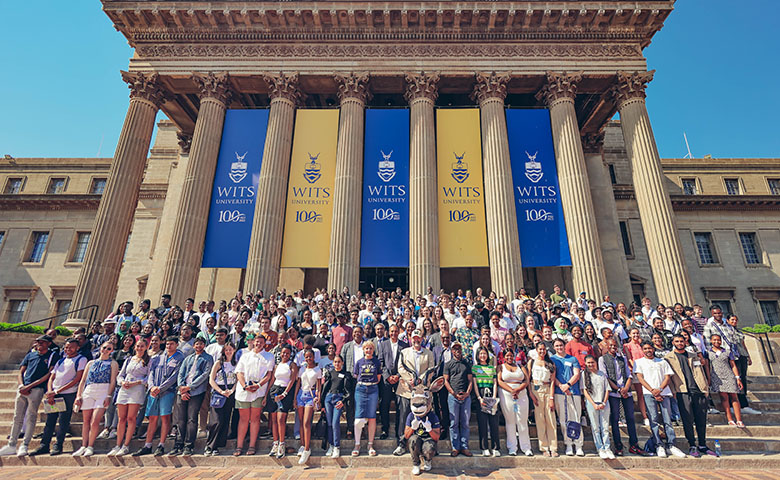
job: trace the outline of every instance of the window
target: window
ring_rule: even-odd
[[[739,179],[735,178],[728,179],[724,179],[725,187],[727,195],[740,195],[741,193],[740,184]]]
[[[745,259],[746,263],[752,265],[761,264],[761,255],[758,244],[756,233],[750,232],[741,232],[739,235],[740,241]]]
[[[84,259],[89,241],[91,236],[90,232],[78,232],[77,237],[72,256],[70,261],[76,263],[80,263],[84,261]]]
[[[694,236],[699,258],[701,264],[715,264],[719,263],[713,245],[712,235],[708,232],[695,232]]]
[[[610,177],[611,183],[614,185],[618,183],[617,180],[615,168],[614,164],[608,164],[608,169]]]
[[[23,185],[24,179],[20,177],[15,177],[11,178],[8,178],[5,187],[3,191],[4,194],[17,194],[21,192]]]
[[[92,182],[90,189],[90,194],[95,194],[102,195],[104,192],[106,184],[106,178],[94,178]]]
[[[720,308],[724,314],[724,318],[726,318],[733,313],[731,306],[731,301],[727,300],[711,300],[711,306],[716,306]]]
[[[619,225],[623,246],[625,255],[628,257],[632,257],[633,255],[628,226],[626,221],[620,221]]]
[[[54,327],[62,324],[67,319],[65,314],[70,311],[72,303],[72,299],[64,299],[62,300],[57,300],[56,307],[56,315],[58,315],[51,327]]]
[[[27,262],[40,263],[42,260],[47,244],[49,237],[49,232],[33,232],[29,250],[29,254],[26,260]]]
[[[26,309],[28,305],[28,300],[10,300],[9,305],[8,323],[14,324],[15,323],[22,323]]]
[[[780,179],[769,179],[768,182],[770,193],[770,194],[775,195],[780,195]]]
[[[774,326],[780,324],[780,313],[778,310],[778,302],[773,300],[771,301],[759,301],[759,305],[764,323]]]
[[[683,178],[682,181],[682,186],[683,194],[688,195],[697,195],[698,191],[696,182],[696,178]]]
[[[47,191],[48,194],[60,194],[64,192],[66,183],[66,178],[52,178],[49,183]]]

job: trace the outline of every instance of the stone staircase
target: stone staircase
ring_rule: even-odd
[[[506,468],[515,467],[541,469],[570,468],[669,468],[672,461],[675,468],[706,469],[726,467],[752,469],[765,468],[780,468],[780,378],[773,376],[750,377],[749,398],[752,406],[762,411],[763,415],[744,415],[745,429],[728,426],[724,414],[709,415],[708,442],[713,449],[715,440],[719,440],[724,455],[720,458],[661,459],[628,455],[607,462],[596,455],[589,427],[583,428],[585,458],[568,457],[546,458],[538,454],[531,458],[522,456],[512,457],[506,454],[505,429],[500,426],[502,457],[486,459],[478,454],[478,435],[476,420],[472,415],[470,447],[475,454],[472,458],[448,456],[449,444],[446,440],[439,443],[440,454],[433,463],[451,470]],[[298,465],[294,454],[300,444],[292,438],[292,415],[288,421],[288,456],[280,460],[266,456],[273,440],[261,439],[257,442],[258,454],[252,457],[243,456],[235,458],[230,455],[235,447],[235,440],[229,441],[219,457],[206,457],[202,456],[205,440],[201,435],[196,443],[196,455],[189,457],[108,457],[104,455],[115,445],[115,440],[97,440],[95,444],[96,456],[73,458],[69,453],[81,446],[82,418],[80,413],[75,413],[70,430],[71,436],[65,439],[64,454],[54,457],[46,455],[34,457],[0,457],[0,466],[141,466],[145,465],[196,466],[239,466],[244,465],[287,466]],[[408,457],[394,457],[391,453],[395,446],[394,439],[378,440],[373,444],[379,453],[378,457],[368,457],[364,440],[360,457],[349,457],[353,441],[342,439],[342,459],[325,458],[318,439],[312,441],[313,453],[308,466],[356,466],[368,468],[397,467],[399,463],[411,464]],[[0,371],[0,437],[4,443],[11,430],[16,383],[16,370]],[[650,436],[650,429],[642,424],[641,417],[637,413],[637,427],[641,445]],[[677,444],[684,452],[688,450],[682,427],[676,427]],[[41,407],[35,433],[42,432],[45,418]],[[530,433],[534,450],[538,448],[535,426],[530,426]],[[132,440],[131,452],[142,446],[142,440]],[[32,439],[30,451],[38,447],[40,440]],[[166,441],[166,452],[172,448],[172,438]],[[623,440],[627,445],[627,431],[623,428]],[[559,452],[564,452],[559,432]],[[342,431],[347,427],[342,418]],[[396,413],[391,412],[391,423]]]

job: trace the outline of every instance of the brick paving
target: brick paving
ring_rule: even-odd
[[[410,468],[377,469],[361,468],[294,469],[290,468],[218,468],[198,467],[190,468],[161,468],[155,467],[133,468],[120,467],[107,469],[103,468],[79,467],[58,468],[2,467],[3,476],[16,480],[218,480],[389,480],[393,479],[412,480]],[[780,480],[780,470],[751,471],[747,470],[690,471],[682,470],[650,470],[640,469],[607,471],[603,470],[580,470],[562,469],[540,472],[530,472],[514,468],[496,470],[450,471],[426,473],[420,476],[420,480],[460,480],[468,478],[476,478],[487,480],[617,480],[629,479],[656,480]]]

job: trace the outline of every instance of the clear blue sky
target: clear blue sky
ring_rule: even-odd
[[[687,132],[693,154],[698,157],[709,153],[716,157],[780,157],[780,87],[780,38],[777,34],[776,3],[769,0],[752,0],[739,8],[733,1],[717,0],[704,1],[680,0],[661,31],[645,51],[649,68],[658,70],[648,90],[648,109],[662,157],[681,157],[686,153],[682,131]],[[117,33],[96,0],[80,0],[71,2],[0,2],[0,64],[4,65],[0,79],[0,155],[7,153],[17,157],[71,157],[112,156],[128,104],[128,90],[117,72],[127,67],[132,51],[121,34]]]

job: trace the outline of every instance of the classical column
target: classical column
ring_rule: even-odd
[[[645,86],[653,77],[654,71],[648,72],[617,72],[617,82],[612,91],[620,114],[621,126],[633,173],[633,182],[652,273],[659,301],[668,305],[678,302],[688,305],[693,304],[694,300],[686,263],[683,254],[670,199],[665,184],[665,179],[645,103]]]
[[[131,90],[129,108],[117,144],[107,183],[101,200],[72,302],[72,310],[98,304],[97,319],[102,320],[111,310],[125,250],[133,221],[151,139],[155,123],[155,118],[164,96],[157,74],[131,73],[122,71],[122,77]],[[89,311],[80,311],[64,323],[70,328],[87,325]]]
[[[499,75],[492,73],[477,73],[476,78],[477,82],[473,95],[480,106],[483,153],[483,161],[488,247],[492,290],[499,295],[506,295],[509,299],[523,284],[523,280],[516,213],[504,102],[506,95],[506,85],[511,77],[508,73]]]
[[[411,123],[410,142],[410,236],[409,289],[412,295],[424,294],[430,286],[434,292],[440,291],[440,265],[438,232],[437,175],[434,112],[434,105],[438,95],[439,73],[427,74],[423,72],[419,74],[410,73],[406,75],[407,86],[405,97],[410,106]]]
[[[581,73],[558,73],[548,72],[546,85],[536,94],[537,99],[545,102],[550,111],[560,187],[560,193],[572,262],[573,287],[575,292],[586,291],[589,297],[599,301],[608,291],[596,220],[589,185],[588,173],[586,169],[574,104],[577,83],[581,78]]]
[[[338,85],[338,94],[340,101],[340,112],[333,200],[333,219],[330,242],[330,253],[328,269],[328,289],[341,291],[345,286],[352,292],[358,291],[360,263],[361,217],[359,213],[362,202],[362,183],[365,107],[366,102],[370,95],[368,88],[369,74],[363,73],[336,74],[335,79]]]
[[[163,275],[162,292],[171,294],[173,304],[183,303],[186,298],[195,296],[202,259],[208,216],[209,204],[219,150],[226,109],[231,97],[228,73],[215,74],[210,72],[206,74],[194,73],[192,79],[199,86],[200,96],[200,106],[194,130],[186,172],[181,192],[181,198],[174,221],[174,228]]]
[[[263,290],[268,296],[277,290],[279,279],[284,220],[284,212],[289,172],[295,109],[301,98],[297,73],[287,75],[281,73],[277,75],[267,74],[264,78],[270,89],[271,100],[267,133],[255,207],[254,220],[250,243],[245,283],[245,290],[253,292]]]
[[[597,214],[596,219],[602,255],[602,258],[607,259],[604,263],[606,279],[609,293],[614,300],[621,301],[627,301],[633,298],[628,266],[623,246],[614,194],[608,170],[604,163],[603,150],[604,132],[586,134],[582,136],[582,142],[594,210]]]

